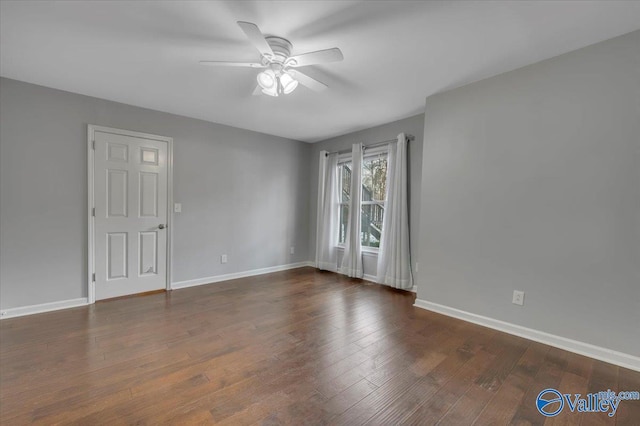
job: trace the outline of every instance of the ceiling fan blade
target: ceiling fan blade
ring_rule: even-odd
[[[318,92],[326,90],[328,87],[327,85],[311,77],[296,70],[291,70],[289,71],[296,80],[301,84],[313,90]]]
[[[203,65],[214,66],[238,67],[262,68],[266,67],[260,63],[241,62],[219,61],[200,61],[199,63]]]
[[[344,58],[342,53],[339,48],[333,48],[329,49],[323,50],[297,55],[292,57],[287,61],[290,67],[300,67],[322,63],[342,61]]]
[[[262,87],[260,85],[256,85],[256,87],[252,93],[253,96],[257,96],[262,94]]]
[[[262,55],[272,58],[274,55],[274,53],[270,46],[267,42],[264,36],[258,27],[258,26],[250,22],[238,21],[237,23],[248,37],[250,41],[257,49]]]

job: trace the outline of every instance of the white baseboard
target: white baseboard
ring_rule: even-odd
[[[367,274],[363,274],[363,279],[371,282],[376,283],[376,281],[377,277],[372,275]]]
[[[0,319],[5,319],[53,311],[88,305],[88,298],[78,298],[76,299],[66,300],[46,303],[15,308],[3,309],[0,313]]]
[[[536,330],[460,310],[424,300],[416,299],[414,306],[497,330],[514,335],[572,352],[606,362],[637,371],[640,371],[640,357],[597,346]]]
[[[173,290],[208,284],[235,279],[259,275],[304,267],[310,266],[315,268],[315,263],[310,261],[301,262],[264,268],[234,273],[182,281],[175,282],[171,284],[171,289]]]

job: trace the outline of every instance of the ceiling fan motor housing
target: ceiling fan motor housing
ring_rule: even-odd
[[[290,57],[292,49],[292,43],[286,39],[280,37],[272,36],[265,37],[267,42],[273,51],[275,56],[271,60],[270,62],[274,62],[284,64],[286,60]]]

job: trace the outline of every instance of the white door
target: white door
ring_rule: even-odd
[[[168,175],[168,142],[94,129],[94,200],[95,210],[94,225],[95,299],[97,300],[167,288],[167,231]]]

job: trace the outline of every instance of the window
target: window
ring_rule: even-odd
[[[362,166],[362,198],[361,221],[361,243],[362,247],[378,248],[380,244],[384,212],[387,171],[387,153],[385,149],[383,152],[365,154]],[[348,218],[351,180],[351,173],[352,165],[351,161],[347,160],[338,164],[340,196],[339,215],[339,233],[338,240],[340,244],[344,244],[346,236],[346,230]]]

